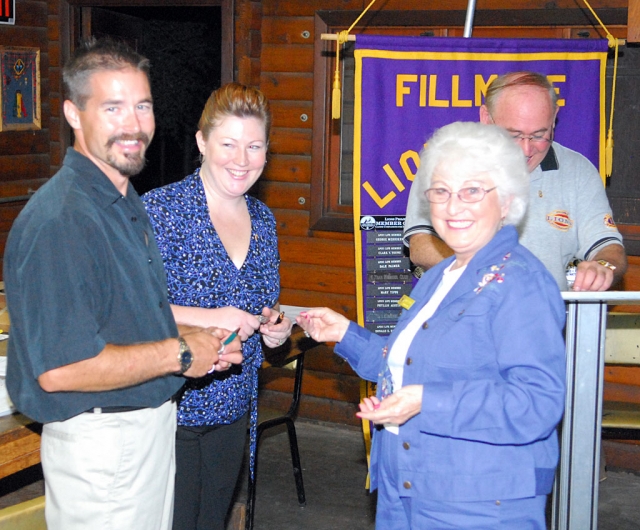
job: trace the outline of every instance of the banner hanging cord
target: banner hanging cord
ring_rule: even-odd
[[[619,44],[625,44],[625,41],[615,38],[609,31],[595,12],[587,0],[582,0],[605,32],[606,33],[609,47],[614,49],[614,65],[612,79],[612,88],[609,125],[605,147],[605,176],[610,177],[612,173],[613,153],[613,126],[614,108],[616,89],[617,73]]]
[[[356,25],[375,2],[377,0],[372,0],[369,4],[348,29],[342,31],[337,34],[336,59],[336,67],[334,75],[332,95],[332,119],[340,119],[341,113],[341,91],[340,68],[339,60],[341,47],[347,42],[349,34]]]

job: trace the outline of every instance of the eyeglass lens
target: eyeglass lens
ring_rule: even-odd
[[[478,202],[482,200],[487,193],[495,189],[495,187],[487,190],[479,187],[468,187],[461,189],[455,193],[461,201],[468,203]],[[429,188],[425,193],[428,201],[434,203],[446,203],[450,198],[453,193],[444,188]]]

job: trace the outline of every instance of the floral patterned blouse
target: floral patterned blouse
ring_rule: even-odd
[[[169,301],[174,305],[214,308],[232,306],[256,315],[260,314],[264,306],[273,307],[279,299],[279,259],[275,218],[266,205],[251,196],[245,195],[252,225],[250,245],[245,261],[239,270],[231,260],[211,222],[204,189],[198,170],[181,181],[149,192],[142,197],[151,220],[167,274]],[[254,432],[257,415],[257,371],[263,360],[260,334],[256,333],[243,344],[243,364],[224,372],[217,372],[199,379],[187,379],[178,408],[178,425],[187,426],[229,424],[239,419],[251,408],[251,427]]]

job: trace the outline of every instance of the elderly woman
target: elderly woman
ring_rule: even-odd
[[[279,315],[279,260],[275,217],[264,204],[247,193],[262,174],[266,162],[271,118],[267,99],[259,90],[231,82],[213,92],[207,101],[198,125],[196,139],[202,158],[201,167],[181,181],[152,191],[143,196],[164,262],[174,317],[178,323],[202,327],[216,326],[238,331],[243,343],[244,360],[241,368],[187,381],[178,405],[178,426],[176,442],[176,491],[173,530],[224,530],[226,517],[242,463],[248,422],[251,427],[251,460],[255,454],[257,410],[258,370],[263,360],[262,345],[273,348],[282,344],[291,333],[292,321]]]
[[[374,435],[371,459],[372,489],[378,488],[377,529],[545,529],[545,498],[551,491],[558,454],[556,427],[563,413],[565,370],[563,332],[565,309],[554,279],[537,258],[519,243],[515,226],[525,214],[528,194],[528,174],[522,152],[506,132],[493,125],[454,123],[436,131],[421,155],[421,165],[413,185],[419,187],[433,225],[441,238],[454,250],[455,255],[426,272],[413,291],[395,330],[388,338],[375,335],[329,309],[312,309],[298,318],[298,323],[316,340],[337,342],[335,352],[345,358],[362,378],[377,382],[377,396],[363,399],[358,415],[382,426]]]

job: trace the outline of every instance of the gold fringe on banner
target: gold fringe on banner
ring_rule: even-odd
[[[614,66],[612,78],[612,88],[609,125],[605,147],[605,176],[610,177],[612,173],[613,155],[613,123],[617,75],[619,45],[624,45],[625,41],[614,37],[609,31],[597,15],[587,0],[582,0],[585,4],[607,35],[608,43],[609,47],[614,49]]]
[[[375,2],[377,0],[372,0],[351,26],[346,31],[342,31],[337,34],[336,59],[336,66],[334,75],[332,95],[332,119],[340,119],[341,115],[341,92],[340,69],[339,57],[340,55],[340,48],[347,42],[350,32]]]

